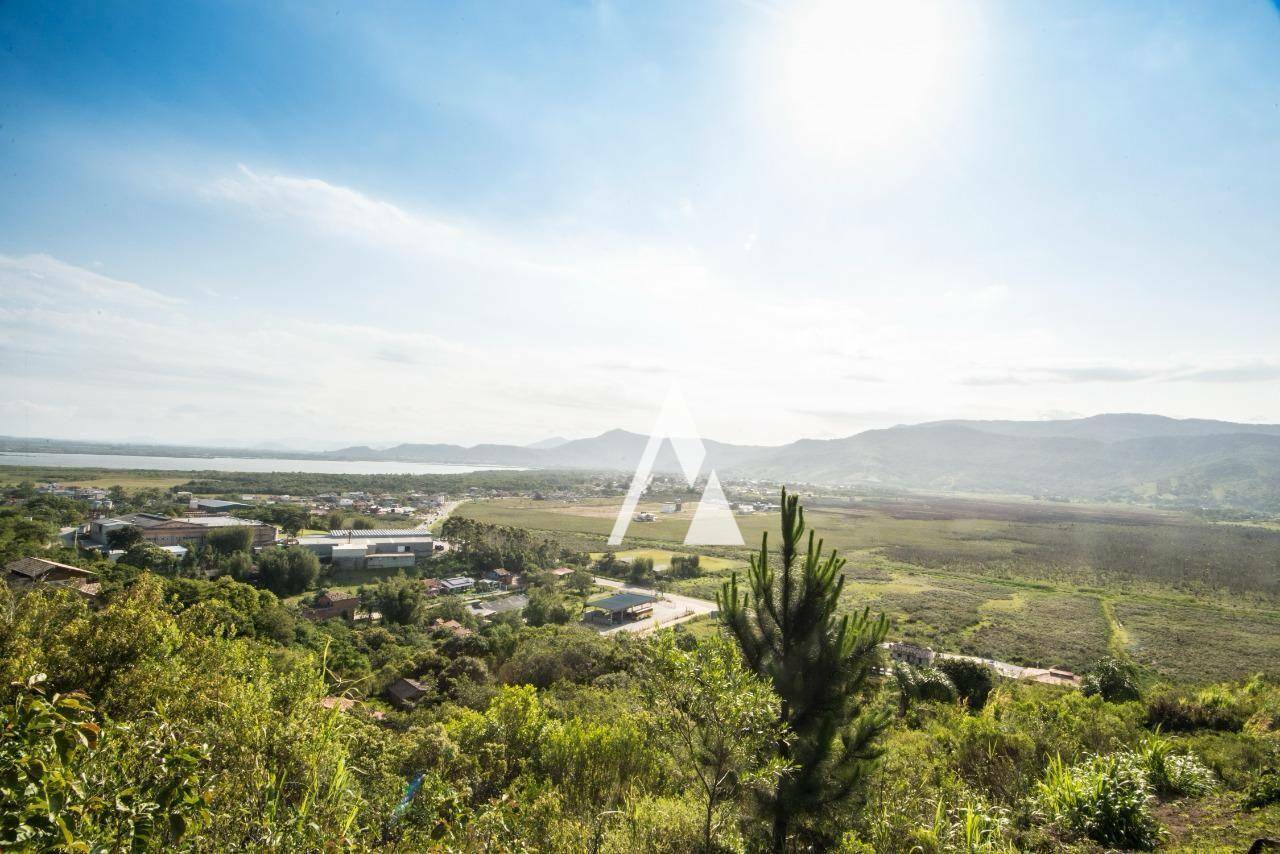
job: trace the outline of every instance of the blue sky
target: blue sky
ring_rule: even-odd
[[[769,443],[939,417],[1032,418],[1117,410],[1280,422],[1280,286],[1280,17],[1272,3],[889,4],[745,0],[741,2],[516,4],[6,3],[0,7],[0,351],[0,433],[65,437],[332,444],[354,441],[522,441],[647,426],[669,385],[679,382],[706,436]]]

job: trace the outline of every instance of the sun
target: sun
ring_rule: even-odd
[[[957,4],[911,0],[812,0],[793,9],[782,25],[772,87],[783,119],[795,135],[810,148],[839,156],[870,154],[905,141],[933,127],[939,111],[946,109],[961,59],[971,39],[972,26]]]

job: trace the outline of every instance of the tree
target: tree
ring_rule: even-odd
[[[630,563],[630,567],[628,573],[628,580],[634,584],[645,584],[651,581],[654,575],[654,562],[652,558],[646,557],[636,557]]]
[[[421,621],[426,606],[426,592],[421,582],[399,575],[394,578],[380,580],[374,589],[371,598],[371,606],[381,613],[384,621],[404,625],[414,625]]]
[[[594,578],[589,570],[584,567],[579,567],[570,574],[568,579],[569,587],[574,591],[580,595],[585,596],[590,593],[594,586]]]
[[[1122,702],[1140,699],[1141,694],[1137,685],[1137,670],[1131,663],[1114,658],[1108,657],[1098,661],[1082,680],[1082,693],[1086,696],[1099,695],[1107,702]]]
[[[674,555],[671,560],[671,570],[674,577],[680,579],[695,578],[701,575],[700,555]]]
[[[571,621],[580,611],[580,604],[575,601],[573,603],[567,602],[563,596],[549,589],[539,589],[532,592],[526,605],[523,610],[523,615],[528,625],[536,627],[549,624],[564,625]]]
[[[833,551],[824,557],[822,544],[810,531],[805,553],[799,551],[805,531],[803,507],[783,489],[781,513],[782,526],[781,573],[776,575],[771,565],[767,531],[763,536],[760,553],[751,557],[748,591],[740,592],[736,572],[716,597],[723,621],[736,641],[748,668],[771,682],[780,699],[779,723],[792,734],[792,740],[777,738],[775,752],[790,767],[763,801],[772,819],[772,847],[776,853],[785,851],[792,819],[814,814],[851,796],[863,786],[875,759],[882,753],[875,743],[889,723],[889,712],[869,709],[874,666],[879,662],[878,646],[889,627],[883,614],[873,619],[866,608],[858,615],[835,616],[844,579],[840,572],[845,562]]]
[[[214,529],[206,537],[206,542],[213,551],[222,555],[230,555],[237,551],[248,552],[252,550],[253,536],[252,529],[244,525]]]
[[[279,596],[288,596],[303,592],[313,585],[319,573],[319,562],[315,555],[307,550],[296,546],[292,547],[264,550],[259,558],[259,577],[262,585]]]
[[[649,644],[642,662],[641,692],[653,716],[654,731],[677,759],[675,766],[698,787],[704,800],[702,849],[713,852],[713,840],[720,825],[716,814],[748,787],[776,776],[785,769],[779,756],[771,755],[770,747],[786,736],[779,723],[777,699],[766,683],[743,668],[735,647],[724,638],[709,637],[688,650],[681,649],[672,633],[664,633]]]
[[[143,540],[142,530],[136,526],[128,525],[110,530],[107,535],[107,543],[111,549],[118,549],[127,551],[135,545]]]
[[[934,667],[948,678],[954,686],[956,692],[967,701],[969,708],[975,711],[979,710],[985,705],[987,698],[994,686],[993,672],[990,667],[980,662],[967,659],[939,658],[934,662]]]

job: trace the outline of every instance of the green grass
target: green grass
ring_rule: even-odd
[[[1231,678],[1261,671],[1280,676],[1280,574],[1274,570],[1280,539],[1266,528],[1207,524],[1169,513],[944,498],[936,502],[856,502],[844,507],[813,507],[805,511],[807,524],[848,559],[842,604],[850,610],[868,607],[891,617],[891,637],[1032,666],[1062,665],[1080,671],[1105,654],[1125,654],[1156,676],[1200,681]],[[499,500],[465,504],[456,512],[482,520],[549,532],[569,547],[599,554],[611,529],[617,501],[565,505]],[[712,599],[734,568],[741,572],[764,530],[776,530],[775,514],[737,516],[747,547],[703,549],[703,577],[673,582],[673,591]],[[692,513],[630,525],[623,558],[643,554],[661,565],[682,542]]]
[[[46,467],[28,467],[0,466],[0,487],[5,488],[14,486],[24,481],[39,482],[54,482],[66,485],[102,488],[106,489],[117,485],[129,492],[145,489],[157,489],[166,490],[186,483],[191,478],[192,472],[123,470]]]

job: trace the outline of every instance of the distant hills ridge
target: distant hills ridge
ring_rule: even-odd
[[[871,430],[832,440],[803,439],[783,446],[750,446],[707,441],[706,471],[713,467],[723,476],[820,483],[873,484],[911,489],[1009,493],[1076,498],[1135,500],[1183,505],[1280,506],[1280,424],[1251,424],[1201,419],[1178,419],[1146,414],[1103,414],[1085,418],[1041,421],[949,420]],[[613,429],[596,437],[524,447],[490,444],[467,447],[443,444],[405,444],[379,451],[364,447],[347,448],[321,456],[335,459],[487,464],[532,467],[631,471],[648,437]],[[658,457],[657,471],[674,472],[679,469],[669,443]]]
[[[1127,500],[1182,506],[1227,506],[1280,511],[1280,424],[1255,424],[1122,413],[1063,420],[945,420],[866,431],[830,440],[803,439],[782,446],[750,446],[705,440],[707,455],[702,471],[716,470],[722,477],[848,485],[871,484],[904,489],[1022,494],[1048,497]],[[543,468],[632,471],[648,437],[622,430],[611,430],[597,436],[572,440],[557,437],[525,446],[498,444],[462,445],[408,443],[380,449],[360,445],[321,453],[227,451],[228,456],[489,465]],[[218,449],[130,446],[28,439],[3,439],[4,449],[192,456],[209,455]],[[670,443],[666,443],[655,466],[661,472],[679,471]]]

